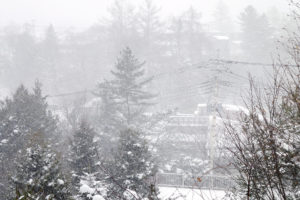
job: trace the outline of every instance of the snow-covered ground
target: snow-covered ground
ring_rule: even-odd
[[[224,192],[226,191],[218,190],[203,190],[187,188],[183,188],[165,187],[159,187],[160,195],[158,196],[160,196],[162,200],[166,200],[169,198],[174,198],[177,200],[219,200],[223,199],[226,193]]]

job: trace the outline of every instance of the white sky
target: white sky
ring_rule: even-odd
[[[115,0],[0,0],[0,26],[13,22],[19,24],[32,21],[38,26],[46,26],[51,23],[57,28],[62,28],[72,26],[80,28],[85,28],[97,22],[103,16],[107,15],[107,7]],[[192,5],[202,12],[203,20],[209,21],[216,4],[220,0],[152,0],[161,8],[161,12],[163,16],[171,15],[175,15],[187,9]],[[222,0],[229,6],[230,10],[234,16],[237,16],[244,7],[250,4],[255,6],[261,12],[265,11],[274,6],[280,9],[286,9],[288,4],[288,0]],[[128,0],[136,5],[140,4],[143,0]]]

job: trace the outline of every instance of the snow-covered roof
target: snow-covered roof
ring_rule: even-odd
[[[227,36],[221,35],[217,35],[213,37],[216,38],[218,40],[227,40],[231,39]]]
[[[87,108],[95,106],[101,103],[101,98],[100,97],[96,97],[92,99],[86,103],[85,103],[83,107]]]
[[[232,42],[235,44],[241,44],[243,42],[239,40],[236,40]]]
[[[223,109],[229,111],[235,111],[239,112],[241,111],[247,113],[248,113],[248,110],[245,108],[241,106],[229,104],[222,104]]]
[[[194,117],[194,115],[192,114],[187,114],[177,113],[177,114],[170,117],[174,118],[187,117]]]
[[[170,187],[161,187],[163,186],[159,187],[159,192],[160,190],[159,197],[162,199],[167,199],[171,198],[178,199],[184,199],[188,200],[197,199],[204,199],[209,200],[222,199],[225,197],[226,193],[225,191],[221,190],[216,190],[208,189],[210,190],[190,188]]]

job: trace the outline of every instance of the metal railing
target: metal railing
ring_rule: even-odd
[[[234,186],[234,181],[228,176],[209,175],[201,176],[189,176],[184,174],[168,173],[158,173],[156,176],[156,183],[160,186],[177,187],[190,188],[209,189],[222,190],[226,190]]]
[[[168,125],[169,126],[207,126],[208,124],[209,119],[208,116],[203,117],[193,116],[183,116],[179,115],[177,116],[172,116],[170,117],[170,121]]]

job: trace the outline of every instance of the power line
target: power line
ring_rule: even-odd
[[[236,64],[249,65],[270,66],[274,66],[273,64],[254,62],[249,62],[233,60],[217,59],[209,59],[205,66],[199,66],[199,63],[197,64],[190,65],[191,68],[188,69],[186,66],[185,68],[181,67],[176,69],[172,72],[161,73],[159,74],[153,75],[153,79],[159,79],[164,76],[169,75],[173,75],[183,73],[187,71],[190,71],[199,70],[199,68],[203,69],[204,68],[209,69],[208,66],[222,63],[223,64]],[[55,98],[59,97],[70,96],[79,94],[83,94],[88,92],[91,93],[95,91],[93,90],[80,90],[82,91],[77,91],[52,95],[46,96],[49,98]],[[219,72],[227,74],[243,80],[249,80],[249,79],[241,75],[234,73],[227,68],[224,70],[219,70]],[[202,88],[199,86],[205,85],[210,83],[210,81],[206,81],[199,84],[180,87],[179,89],[183,89],[188,88],[188,89],[195,88]],[[210,68],[210,70],[214,70],[212,69]]]
[[[208,61],[221,62],[219,63],[230,64],[238,64],[247,65],[251,65],[256,66],[254,65],[263,66],[274,66],[274,64],[267,63],[253,62],[240,61],[234,60],[218,59],[211,59]]]
[[[278,65],[293,67],[299,67],[299,65],[294,64],[293,66],[293,64],[277,63],[266,63],[254,62],[240,61],[234,60],[218,59],[211,59],[208,61],[213,61],[222,63],[227,64],[237,64],[257,66],[265,66],[272,67]]]
[[[78,94],[91,93],[95,91],[92,90],[83,90],[79,91],[71,92],[67,93],[63,93],[52,95],[47,95],[47,98],[54,98],[59,97],[70,96]]]

